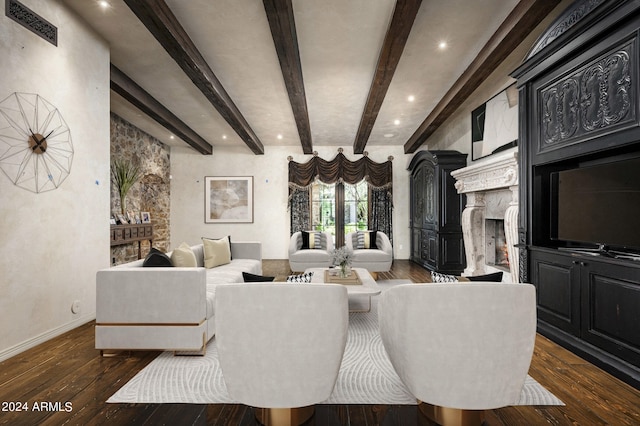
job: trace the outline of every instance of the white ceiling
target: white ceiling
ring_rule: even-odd
[[[380,50],[395,7],[395,0],[292,0],[306,95],[313,146],[333,145],[352,146],[375,71]],[[196,46],[266,149],[278,145],[296,146],[301,150],[300,140],[262,0],[164,0]],[[438,102],[465,70],[518,2],[518,0],[423,0],[396,71],[368,141],[372,145],[404,145]],[[247,146],[232,129],[122,0],[107,0],[111,6],[105,9],[100,7],[97,0],[63,0],[110,44],[111,62],[178,117],[213,146]],[[112,91],[111,111],[169,145],[187,145],[177,138],[172,140],[167,130]],[[446,50],[438,50],[438,43],[443,40],[449,44]],[[416,98],[412,103],[406,100],[411,94]]]

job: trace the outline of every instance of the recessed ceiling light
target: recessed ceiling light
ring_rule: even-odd
[[[440,41],[438,45],[438,48],[441,50],[445,50],[448,46],[446,41]]]
[[[281,140],[283,139],[283,135],[282,134],[278,134],[277,137],[277,139]]]
[[[395,135],[391,133],[384,134],[384,137],[387,138],[391,138],[395,136]]]
[[[409,102],[413,102],[415,100],[415,96],[413,95],[409,95],[407,99]]]
[[[393,125],[398,125],[400,124],[400,120],[399,119],[395,119],[393,123],[395,124]]]
[[[110,7],[110,5],[108,1],[104,0],[101,0],[97,2],[101,8],[106,9]]]
[[[174,135],[170,135],[170,139],[172,140],[175,139]]]
[[[227,139],[227,135],[222,135],[222,139],[225,140]]]

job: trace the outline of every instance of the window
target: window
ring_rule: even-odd
[[[369,215],[368,208],[368,185],[364,180],[354,185],[344,184],[344,234],[346,234],[360,230],[368,230],[368,219]]]
[[[392,241],[392,216],[393,210],[392,187],[392,163],[393,157],[389,156],[385,163],[377,163],[369,159],[366,155],[354,161],[348,160],[340,148],[335,158],[329,162],[315,155],[305,163],[297,163],[289,156],[289,195],[290,233],[314,229],[333,233],[336,247],[344,246],[344,233],[366,228],[384,232]],[[333,185],[319,182],[339,182]]]
[[[335,192],[335,185],[331,184],[325,184],[321,182],[316,182],[312,184],[311,191],[311,210],[312,214],[311,219],[313,230],[319,231],[328,232],[335,236],[335,205],[336,201]]]
[[[334,244],[338,247],[344,245],[344,236],[350,232],[368,229],[368,219],[369,215],[368,202],[368,186],[365,180],[353,185],[343,183],[327,184],[320,182],[313,183],[311,187],[311,217],[313,230],[329,232],[334,236]]]

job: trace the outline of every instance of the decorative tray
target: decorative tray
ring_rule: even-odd
[[[324,279],[326,283],[330,283],[348,285],[362,285],[362,282],[356,271],[352,270],[348,276],[344,278],[340,277],[337,273],[338,269],[331,269],[325,271]],[[335,272],[335,275],[331,274]]]

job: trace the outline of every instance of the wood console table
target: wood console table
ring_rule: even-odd
[[[148,240],[152,247],[153,233],[153,224],[130,224],[128,225],[111,225],[110,231],[111,233],[110,246],[115,246],[128,244],[138,242],[138,259],[141,259],[141,241]]]

